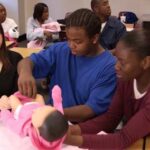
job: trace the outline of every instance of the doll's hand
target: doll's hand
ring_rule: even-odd
[[[18,98],[16,96],[12,95],[9,97],[9,98],[11,109],[12,107],[12,111],[15,111],[19,105],[23,105],[22,104]]]
[[[8,97],[4,95],[4,97],[3,95],[0,99],[0,110],[8,109],[12,108],[10,107],[9,98]]]

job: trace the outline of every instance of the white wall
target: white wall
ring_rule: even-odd
[[[38,2],[43,2],[47,4],[49,8],[50,16],[55,20],[64,18],[66,12],[70,12],[82,7],[85,7],[90,8],[90,1],[92,0],[0,0],[0,3],[2,3],[6,6],[8,14],[8,16],[14,18],[17,24],[19,25],[21,34],[24,33],[25,33],[26,23],[27,19],[33,14],[33,9],[34,5]],[[128,11],[132,11],[136,13],[139,18],[144,14],[150,14],[150,0],[109,0],[111,5],[113,15],[118,15],[119,11],[127,10]]]

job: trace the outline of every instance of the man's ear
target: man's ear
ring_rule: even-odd
[[[97,14],[99,10],[98,6],[99,7],[100,6],[96,5],[93,7],[93,11]]]
[[[92,40],[93,44],[97,44],[95,43],[99,42],[99,34],[95,34],[97,35],[94,35],[92,39],[93,41]]]
[[[145,70],[149,68],[150,68],[150,56],[147,56],[143,59],[142,64],[142,65],[144,69]]]

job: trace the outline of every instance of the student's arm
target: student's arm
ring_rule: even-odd
[[[27,26],[27,39],[30,41],[40,38],[42,38],[43,40],[44,36],[44,30],[42,28],[38,27],[38,26],[35,20],[31,17],[31,18],[28,19]],[[34,27],[37,26],[37,28]]]
[[[67,119],[72,122],[81,122],[91,118],[95,116],[95,114],[92,109],[88,106],[84,105],[79,105],[77,106],[71,107],[69,108],[65,108],[64,110],[64,114]]]
[[[56,45],[53,45],[48,48],[49,49],[42,50],[38,53],[34,53],[29,57],[26,58],[20,61],[18,65],[18,71],[19,77],[18,82],[19,90],[22,94],[26,96],[35,98],[37,91],[36,85],[35,78],[43,78],[47,77],[51,72],[52,75],[54,71],[56,66],[56,60],[58,51]]]
[[[24,58],[26,59],[21,60],[18,65],[18,72],[19,76],[18,81],[18,87],[20,92],[24,95],[30,97],[35,97],[35,96],[37,92],[36,83],[34,78],[32,74],[33,66],[33,62],[28,58]]]
[[[83,123],[79,124],[79,126],[75,126],[73,132],[69,132],[67,135],[66,142],[68,144],[79,146],[83,148],[96,149],[124,149],[128,147],[133,143],[139,139],[144,137],[145,136],[150,133],[150,105],[150,101],[147,101],[147,104],[146,102],[144,107],[137,112],[135,114],[120,131],[113,133],[111,129],[115,129],[115,124],[120,120],[122,115],[123,115],[123,107],[124,105],[123,94],[117,90],[111,105],[108,111],[108,112],[103,115]],[[99,132],[101,131],[103,130],[109,134],[103,135],[95,135]],[[122,87],[118,87],[119,90]],[[74,141],[79,141],[75,143]],[[149,97],[146,98],[149,99]]]
[[[112,148],[113,149],[124,149],[128,147],[139,139],[144,137],[150,133],[150,114],[150,110],[149,106],[145,106],[145,107],[135,114],[121,130],[117,132],[108,134],[106,135],[100,135],[84,134],[82,138],[83,138],[83,143],[78,143],[82,145],[81,147],[84,148],[89,148],[93,149],[95,148],[108,149]],[[79,140],[77,136],[76,135],[77,140]],[[74,140],[76,140],[75,137]],[[111,122],[110,123],[111,125]]]

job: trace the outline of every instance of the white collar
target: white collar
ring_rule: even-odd
[[[147,92],[141,93],[139,91],[137,87],[137,82],[135,78],[133,81],[134,95],[135,99],[139,99],[143,97]]]

